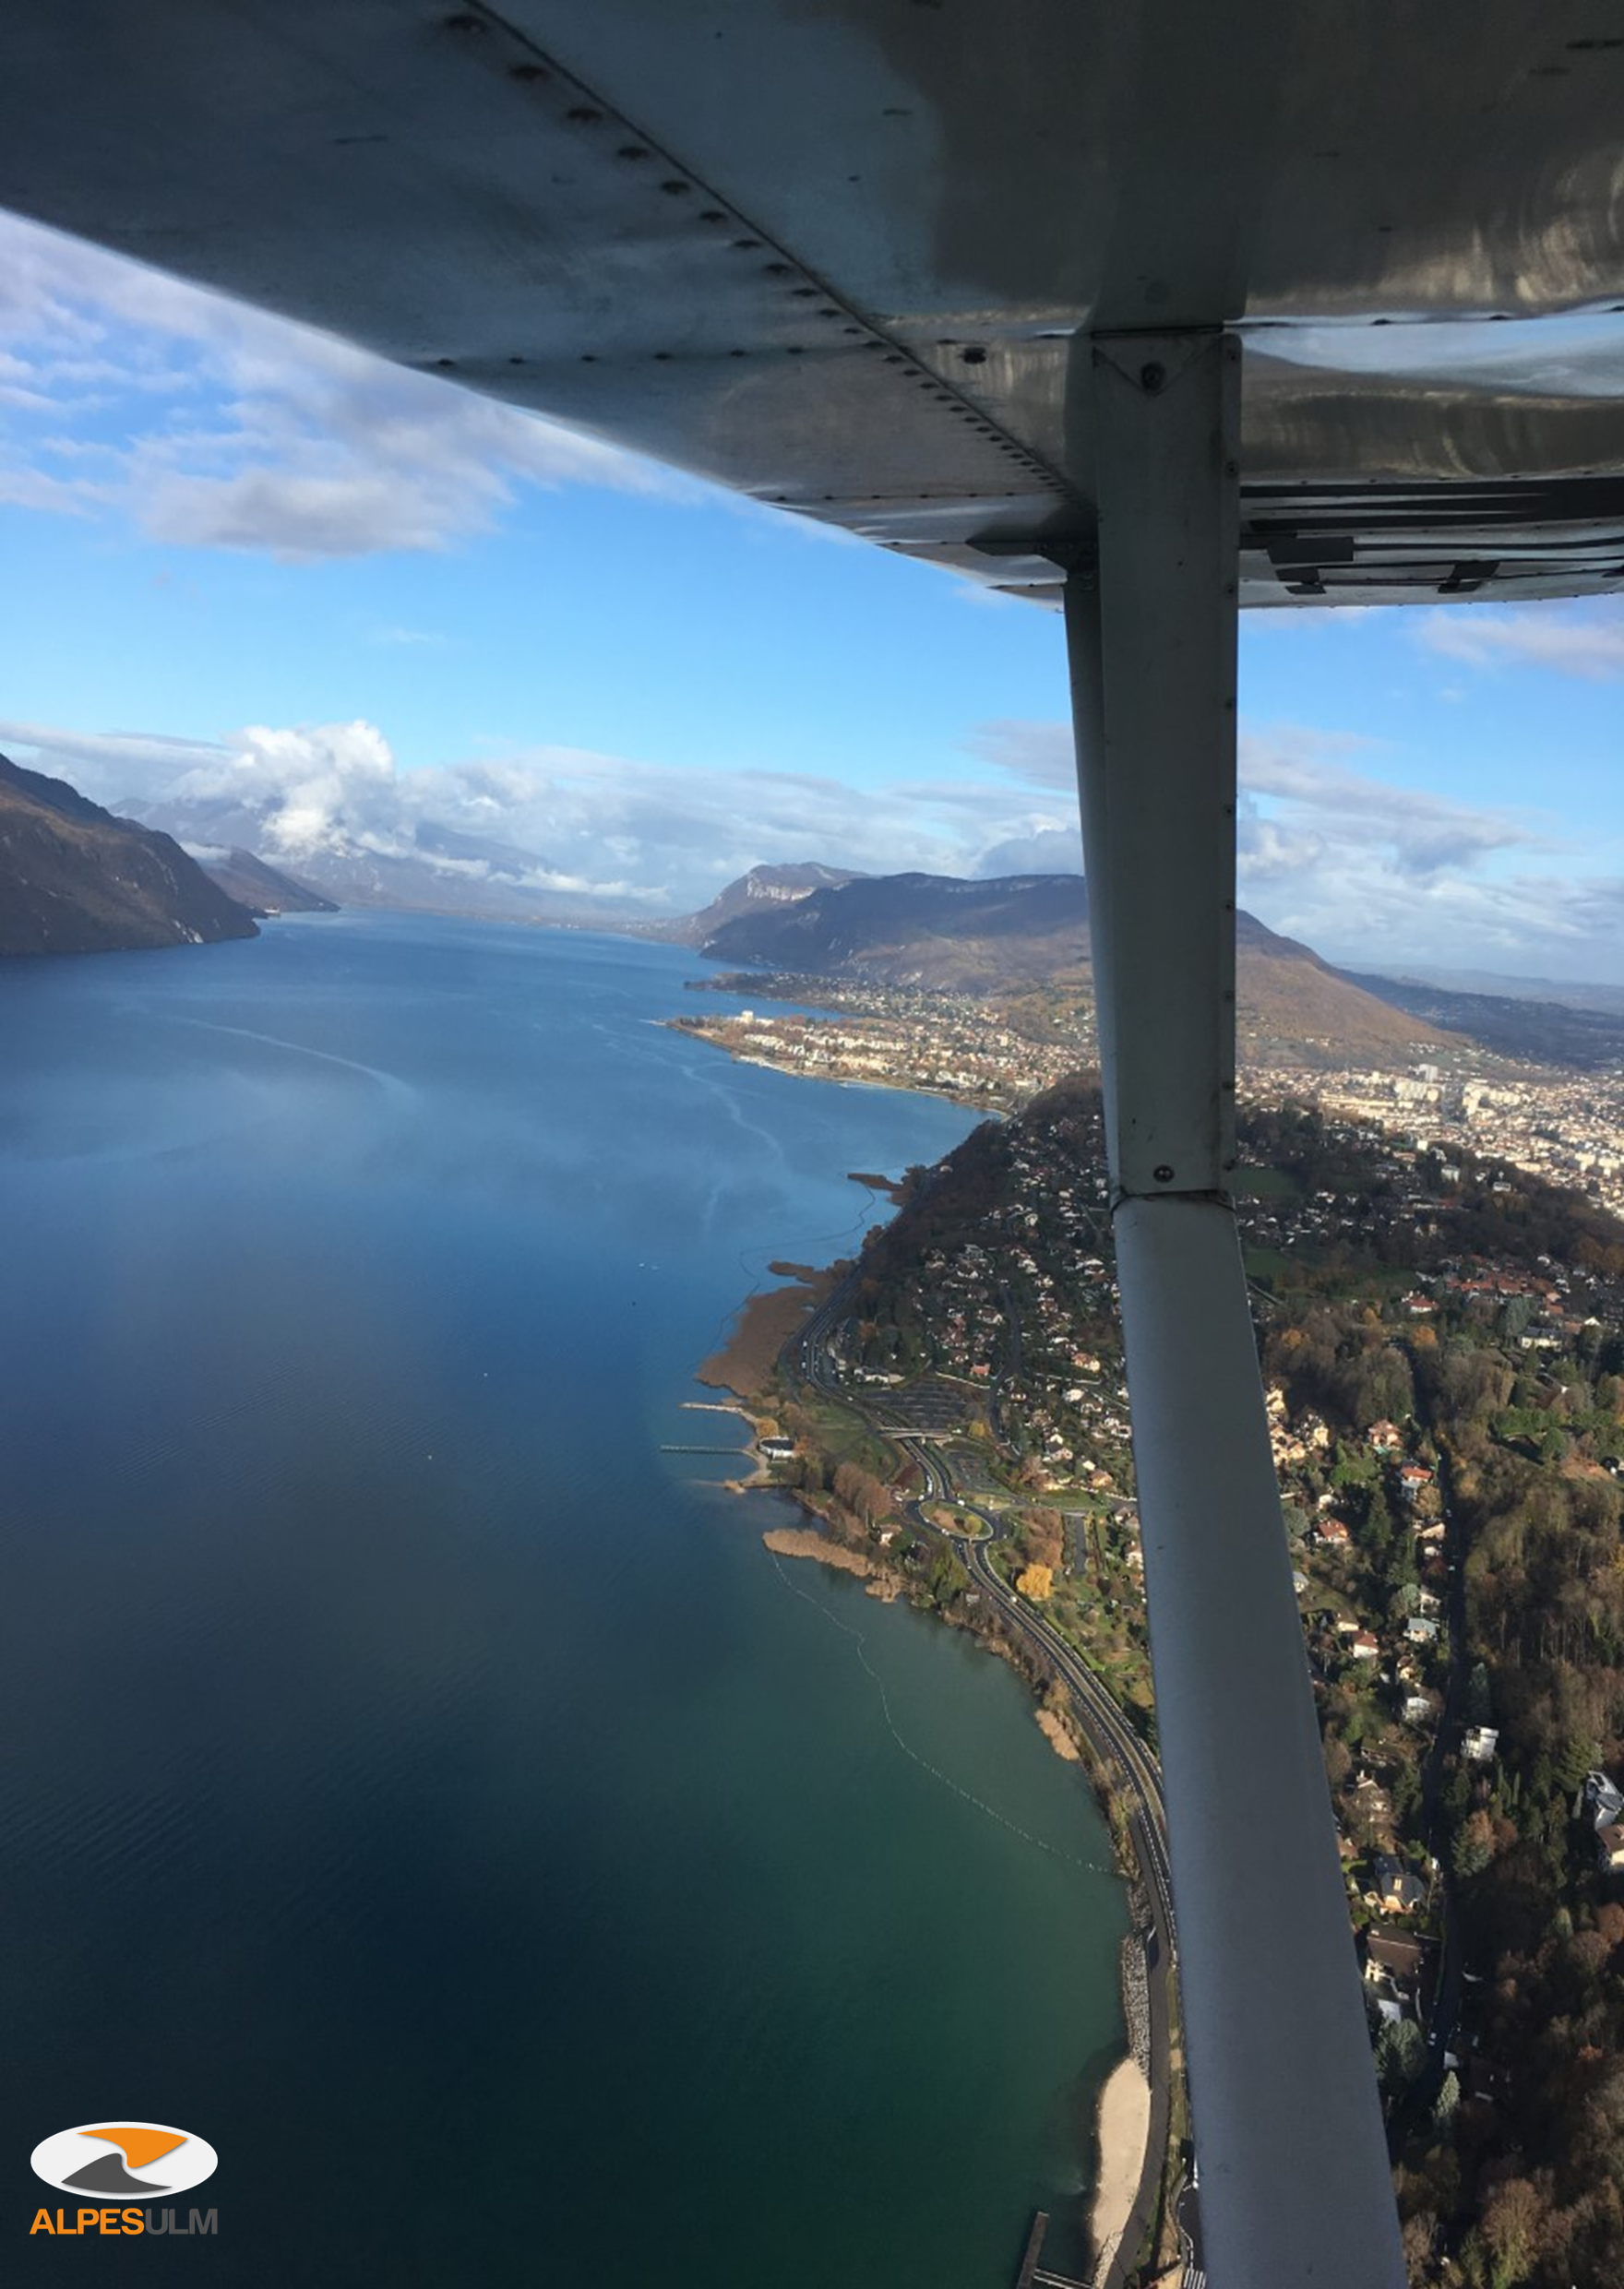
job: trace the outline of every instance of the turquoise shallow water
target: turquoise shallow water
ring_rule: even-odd
[[[0,1603],[0,1846],[5,1870],[3,2161],[16,2235],[44,2200],[26,2157],[46,2133],[91,2119],[175,2122],[218,2147],[216,2243],[19,2245],[25,2277],[194,2266],[232,2283],[774,2283],[778,2289],[992,2289],[1011,2277],[1033,2206],[1077,2207],[1094,2086],[1121,2031],[1115,1961],[1124,1907],[1088,1793],[1043,1745],[1018,1681],[961,1638],[759,1545],[774,1498],[733,1499],[662,1444],[735,1434],[684,1409],[693,1369],[771,1257],[825,1258],[854,1243],[873,1206],[844,1173],[939,1157],[969,1117],[949,1105],[738,1067],[653,1021],[686,1007],[692,957],[628,942],[365,917],[275,924],[257,944],[0,970],[6,1597]]]

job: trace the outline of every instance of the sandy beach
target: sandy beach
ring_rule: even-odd
[[[1124,2059],[1112,2072],[1101,2095],[1099,2116],[1099,2170],[1091,2220],[1091,2238],[1097,2259],[1113,2250],[1131,2213],[1140,2181],[1150,2122],[1152,2088],[1143,2070],[1131,2057]]]

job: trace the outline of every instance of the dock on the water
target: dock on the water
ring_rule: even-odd
[[[1016,2283],[1016,2289],[1089,2289],[1089,2285],[1042,2267],[1039,2261],[1050,2220],[1049,2213],[1039,2211],[1035,2214]]]
[[[1035,2214],[1016,2282],[1016,2289],[1032,2289],[1032,2284],[1049,2222],[1049,2214],[1040,2211]]]

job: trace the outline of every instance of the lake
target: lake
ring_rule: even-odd
[[[183,2201],[218,2208],[218,2239],[146,2242],[137,2269],[250,2284],[661,2283],[663,2289],[1002,2289],[1036,2205],[1074,2216],[1085,2190],[1093,2096],[1122,2039],[1116,1965],[1125,1900],[1087,1787],[1044,1744],[1019,1680],[961,1635],[760,1545],[782,1498],[721,1492],[728,1463],[661,1449],[739,1437],[690,1378],[770,1260],[847,1253],[885,1208],[846,1177],[941,1157],[973,1117],[948,1103],[739,1067],[658,1021],[694,1007],[695,956],[631,940],[349,914],[283,920],[249,944],[0,968],[6,1427],[0,1654],[6,2072],[0,2091],[14,2251],[48,2192],[27,2167],[37,2140],[80,2123],[173,2122],[219,2149],[218,2175]],[[25,2275],[130,2279],[125,2246],[24,2241]]]

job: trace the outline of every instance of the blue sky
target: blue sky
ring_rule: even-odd
[[[270,854],[292,862],[324,836],[386,849],[425,819],[536,852],[539,880],[567,892],[681,911],[754,862],[811,856],[878,871],[916,865],[973,874],[1076,863],[1059,621],[750,504],[22,224],[0,219],[0,507],[11,570],[0,746],[110,801],[238,790],[273,817]],[[1340,960],[1446,965],[1624,983],[1624,608],[1612,604],[1248,615],[1242,637],[1242,902]]]

